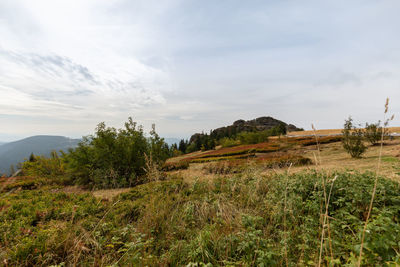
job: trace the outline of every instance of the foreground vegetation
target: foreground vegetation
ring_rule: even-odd
[[[137,186],[111,199],[98,199],[89,193],[73,194],[63,192],[62,187],[51,185],[51,180],[45,179],[40,183],[22,186],[30,180],[21,178],[15,185],[3,179],[0,206],[0,259],[3,265],[14,266],[72,264],[103,266],[131,266],[144,265],[197,266],[202,263],[212,266],[260,266],[289,265],[312,266],[319,262],[322,231],[324,225],[321,261],[323,265],[353,265],[356,261],[360,246],[360,237],[367,212],[374,182],[374,173],[319,173],[314,171],[295,174],[261,175],[262,166],[248,165],[239,173],[230,176],[216,175],[213,180],[188,183],[176,176],[164,181],[157,181]],[[374,207],[365,238],[363,264],[370,266],[400,264],[400,188],[397,182],[379,177]]]
[[[119,130],[99,124],[94,135],[86,137],[77,148],[61,155],[54,152],[50,158],[31,155],[30,159],[23,163],[20,177],[0,178],[0,263],[5,266],[261,266],[400,266],[400,184],[395,180],[378,176],[382,162],[396,176],[400,167],[396,147],[398,143],[393,139],[385,144],[391,147],[383,154],[384,129],[377,124],[368,128],[369,136],[353,127],[350,118],[341,137],[322,137],[269,138],[263,132],[238,134],[243,140],[224,139],[228,145],[221,149],[193,153],[170,160],[165,164],[167,158],[175,154],[156,133],[154,127],[148,138],[139,127],[131,119]],[[367,135],[373,149],[381,135],[379,155],[370,158],[379,163],[374,172],[349,170],[331,171],[321,169],[321,154],[326,153],[328,145],[335,158],[346,151],[359,163],[359,158],[366,150],[364,140]],[[201,174],[188,179],[185,175],[193,165],[200,166]],[[119,191],[105,190],[100,196],[87,189],[133,187]],[[342,152],[338,150],[339,140],[343,145]],[[234,141],[243,145],[231,146]],[[291,174],[292,167],[297,170]]]

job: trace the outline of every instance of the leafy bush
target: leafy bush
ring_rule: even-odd
[[[138,126],[131,118],[125,124],[125,128],[118,130],[101,123],[97,126],[95,134],[90,136],[84,137],[82,142],[79,143],[77,148],[69,151],[65,157],[67,164],[69,173],[75,183],[89,187],[104,188],[111,188],[131,186],[136,185],[142,182],[141,178],[145,173],[146,155],[152,159],[156,164],[161,165],[169,156],[169,152],[168,145],[156,133],[154,127],[150,133],[150,138],[146,138],[142,126]]]
[[[370,124],[366,123],[365,130],[365,137],[372,145],[376,145],[380,142],[382,138],[382,133],[384,140],[389,134],[389,133],[387,129],[380,126],[380,120],[379,122],[374,124]]]
[[[188,169],[189,165],[189,162],[185,160],[182,160],[182,161],[167,163],[164,164],[162,168],[163,171],[171,171],[184,169]]]
[[[198,149],[197,146],[195,143],[191,143],[186,147],[186,151],[184,152],[189,153],[190,153],[200,150],[200,146]]]
[[[221,139],[220,138],[219,143],[223,148],[236,146],[239,145],[240,145],[240,141],[230,138],[226,137],[225,137]]]
[[[52,151],[50,157],[48,158],[44,156],[35,156],[31,154],[30,159],[22,163],[21,169],[23,174],[28,176],[41,177],[53,177],[63,175],[65,175],[65,170],[66,166],[65,165],[64,158],[65,153],[61,151],[61,158],[56,151]]]
[[[358,128],[353,125],[353,121],[351,117],[350,117],[346,120],[345,121],[344,128],[342,131],[343,136],[342,141],[343,146],[346,151],[354,158],[359,158],[367,149],[367,148],[364,144],[363,140],[364,138],[364,134],[363,130]]]
[[[284,123],[280,123],[279,125],[274,127],[269,130],[268,131],[269,135],[274,136],[285,135],[287,132],[287,128],[285,124]]]
[[[269,141],[268,140],[269,135],[270,137],[270,132],[266,131],[262,131],[258,132],[242,132],[238,134],[237,138],[240,142],[242,144],[255,144],[265,142]]]

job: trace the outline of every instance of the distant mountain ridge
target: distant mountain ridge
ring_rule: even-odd
[[[10,166],[12,165],[16,166],[19,162],[23,162],[27,158],[28,158],[32,152],[36,155],[43,155],[47,156],[54,150],[58,151],[61,150],[66,151],[70,148],[75,148],[80,141],[80,139],[72,139],[67,137],[61,136],[38,135],[30,137],[20,140],[3,144],[4,145],[0,145],[0,173],[4,173],[8,174],[10,170]]]

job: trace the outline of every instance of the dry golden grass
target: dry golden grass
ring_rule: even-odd
[[[321,130],[316,130],[315,133],[318,135],[332,135],[341,134],[342,129],[323,129]],[[291,136],[301,136],[314,135],[314,132],[313,130],[308,130],[306,131],[302,131],[290,132],[286,135]],[[400,133],[400,127],[389,127],[388,129],[390,133]]]
[[[110,200],[121,193],[127,192],[131,189],[129,188],[120,188],[116,189],[108,189],[98,190],[92,191],[92,194],[97,198],[106,199]]]
[[[335,143],[321,145],[321,156],[322,160],[319,168],[329,171],[344,170],[369,171],[376,171],[380,146],[370,146],[361,159],[351,158],[349,155],[343,148],[341,142],[337,142]],[[393,141],[385,141],[386,145],[383,147],[382,156],[381,175],[400,181],[400,140],[395,140]],[[313,159],[315,154],[317,154],[317,150],[315,146],[302,148],[302,155],[309,158]],[[300,166],[298,167],[292,167],[292,171],[301,171],[307,169],[314,168],[314,166]]]
[[[109,189],[105,189],[89,191],[77,186],[67,186],[63,188],[62,187],[62,191],[66,193],[79,194],[87,193],[91,193],[93,196],[97,198],[110,200],[114,197],[121,193],[127,192],[131,189],[129,188],[125,188]]]
[[[196,181],[209,181],[215,178],[215,174],[211,174],[204,171],[204,166],[211,163],[198,163],[194,164],[190,164],[189,168],[184,170],[180,170],[169,172],[169,174],[171,177],[175,176],[183,178],[184,181],[190,184]]]
[[[320,145],[320,150],[321,162],[318,168],[329,172],[338,171],[370,171],[374,172],[377,166],[379,152],[380,146],[370,146],[362,158],[356,159],[352,158],[343,148],[341,142],[336,142],[334,143],[324,144]],[[382,157],[381,170],[380,174],[394,180],[400,181],[400,139],[396,139],[392,141],[385,141],[385,145],[383,146]],[[214,178],[216,174],[210,174],[204,171],[204,166],[211,163],[196,163],[190,165],[189,169],[170,172],[170,175],[175,175],[182,176],[185,181],[189,183],[198,180],[209,180]],[[318,153],[316,145],[299,147],[288,150],[286,153],[301,155],[315,161],[315,155]],[[300,172],[306,170],[315,169],[315,165],[311,165],[307,166],[291,166],[291,173],[296,172]],[[265,168],[262,173],[266,175],[272,172],[281,173],[286,172],[287,168],[276,169],[269,169]],[[255,160],[252,159],[248,159],[248,165]],[[231,174],[226,174],[226,176],[233,175]],[[263,168],[261,164],[259,168]]]
[[[246,144],[222,148],[220,147],[214,150],[203,151],[199,151],[168,159],[165,165],[173,165],[180,162],[195,163],[199,163],[212,161],[227,160],[252,157],[256,154],[265,153],[269,155],[274,152],[283,151],[296,146],[307,146],[316,144],[316,139],[312,136],[284,137],[285,136],[277,137],[275,136],[266,142],[254,144]],[[335,136],[324,136],[319,138],[319,143],[328,143],[340,141],[342,137]]]
[[[201,156],[201,155],[206,153],[210,151],[197,151],[192,153],[181,155],[183,156],[174,157],[167,160],[167,162],[168,162],[172,163],[181,161],[191,157],[194,157]]]

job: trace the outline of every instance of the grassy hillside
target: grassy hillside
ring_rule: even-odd
[[[334,135],[341,134],[342,130],[343,129],[323,129],[321,130],[317,130],[314,132],[313,130],[303,131],[296,131],[290,132],[289,131],[288,136],[297,136],[314,135],[315,132],[318,135]],[[400,134],[400,127],[389,127],[387,128],[390,133]]]
[[[0,180],[0,261],[3,265],[16,266],[49,265],[118,266],[313,266],[356,265],[360,248],[361,236],[367,215],[374,183],[379,147],[372,145],[362,159],[351,159],[337,140],[326,138],[321,140],[320,151],[310,138],[274,139],[268,143],[196,153],[169,160],[174,164],[190,161],[189,168],[167,172],[164,179],[150,182],[132,188],[90,191],[74,186],[62,186],[57,177],[19,177]],[[376,195],[365,238],[362,262],[364,266],[394,266],[400,264],[400,163],[399,158],[400,140],[392,140],[383,145],[381,175],[377,180]],[[238,151],[261,149],[274,147],[273,151],[256,153],[253,157],[235,158]],[[198,159],[223,159],[196,163]],[[307,159],[307,162],[296,162],[295,158]]]
[[[284,137],[280,138],[276,137],[270,137],[268,142],[248,145],[240,145],[232,147],[223,148],[219,147],[216,149],[203,152],[199,151],[172,158],[167,161],[167,164],[173,164],[185,161],[194,163],[224,160],[228,160],[240,158],[251,158],[253,157],[266,160],[269,158],[275,158],[283,155],[288,156],[300,156],[302,149],[316,144],[316,138],[307,136],[305,137],[289,137],[291,138]],[[341,140],[341,137],[333,136],[320,137],[318,141],[321,144],[337,142]]]

